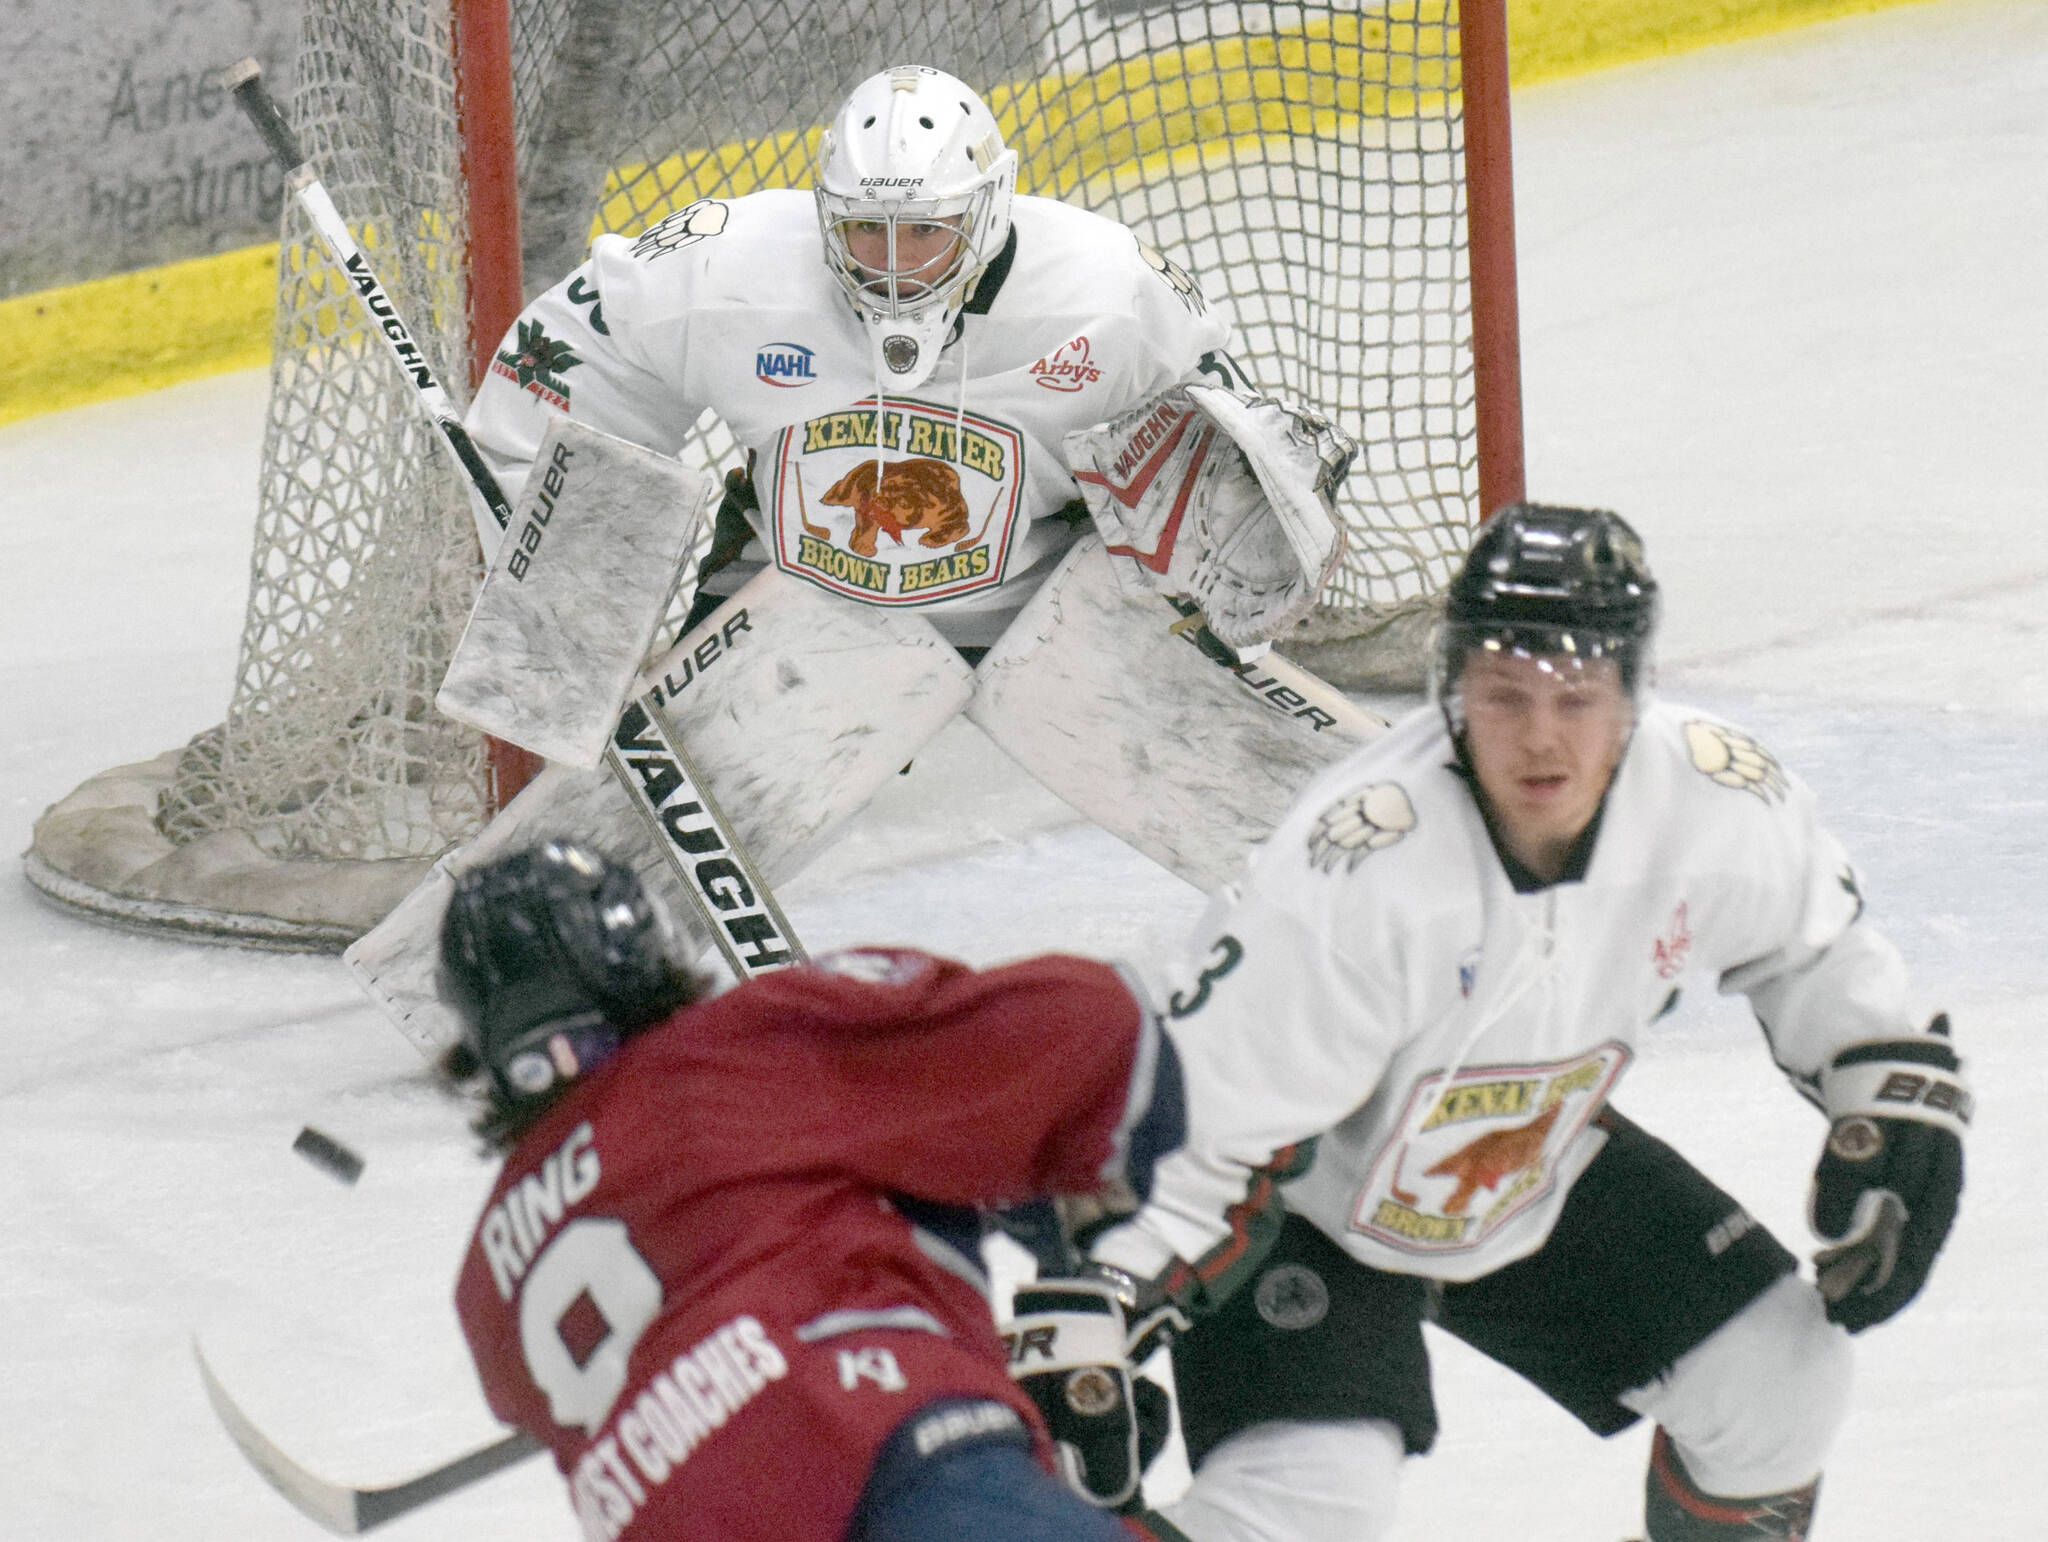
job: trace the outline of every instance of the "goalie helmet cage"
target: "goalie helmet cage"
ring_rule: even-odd
[[[1108,213],[1188,269],[1238,326],[1238,360],[1255,382],[1327,411],[1364,446],[1341,499],[1350,552],[1329,596],[1283,650],[1342,686],[1416,685],[1437,598],[1483,512],[1522,495],[1504,0],[1303,0],[927,0],[897,8],[813,0],[306,0],[289,113],[303,146],[444,383],[474,387],[524,300],[571,270],[596,231],[634,231],[697,198],[809,184],[818,132],[855,81],[898,61],[930,62],[980,87],[1021,160],[1019,187]],[[249,606],[226,720],[179,750],[95,777],[39,820],[26,867],[44,892],[103,919],[253,945],[336,948],[376,923],[444,849],[474,833],[495,805],[488,747],[431,706],[481,571],[461,483],[296,206],[286,203]],[[711,468],[736,463],[732,438],[707,418],[683,453]]]

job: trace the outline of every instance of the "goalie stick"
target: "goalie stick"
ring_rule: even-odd
[[[193,1353],[210,1402],[231,1440],[278,1492],[306,1516],[337,1535],[361,1534],[542,1451],[540,1442],[521,1431],[395,1485],[364,1489],[334,1482],[304,1470],[264,1435],[235,1404],[214,1374],[195,1337]]]
[[[805,954],[773,898],[683,750],[661,726],[653,697],[629,704],[606,760],[620,785],[649,822],[660,851],[672,867],[729,967],[740,980],[806,960]],[[346,276],[375,331],[384,340],[416,396],[501,529],[509,529],[513,509],[467,432],[452,402],[360,248],[262,80],[259,62],[247,57],[223,72],[222,79],[286,173],[285,188],[310,220],[321,243]],[[648,747],[637,759],[631,752],[639,744]],[[659,778],[649,767],[658,759]]]

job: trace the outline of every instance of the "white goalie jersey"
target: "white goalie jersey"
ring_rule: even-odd
[[[1914,1035],[1902,962],[1865,920],[1857,876],[1839,844],[1817,824],[1811,793],[1746,733],[1703,713],[1660,702],[1647,707],[1608,795],[1584,876],[1519,893],[1495,851],[1436,708],[1424,708],[1314,782],[1202,925],[1200,950],[1159,993],[1187,1079],[1189,1143],[1159,1164],[1150,1203],[1096,1244],[1097,1257],[1141,1275],[1209,1255],[1229,1238],[1229,1216],[1280,1151],[1318,1137],[1310,1164],[1284,1188],[1285,1201],[1365,1264],[1459,1282],[1486,1274],[1541,1247],[1571,1187],[1607,1138],[1592,1121],[1627,1069],[1642,1031],[1674,1005],[1684,982],[1702,977],[1749,998],[1781,1068],[1808,1084],[1845,1044]]]
[[[956,646],[992,643],[1041,577],[1077,534],[1073,522],[1050,518],[1077,497],[1062,439],[1154,398],[1228,347],[1229,330],[1186,274],[1114,222],[1049,199],[1015,198],[1011,242],[983,275],[934,374],[912,394],[888,392],[850,305],[828,269],[810,194],[775,191],[694,203],[634,238],[599,236],[586,263],[528,307],[501,347],[468,415],[469,431],[514,499],[552,414],[563,414],[664,453],[675,453],[707,410],[725,422],[749,457],[760,504],[753,541],[720,588],[728,591],[765,563],[861,604],[920,607]],[[499,534],[479,521],[488,552]]]

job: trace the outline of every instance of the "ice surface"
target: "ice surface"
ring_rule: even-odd
[[[1614,505],[1642,525],[1668,594],[1665,689],[1737,717],[1819,788],[1929,1006],[1951,1009],[1982,1100],[1963,1219],[1923,1301],[1861,1342],[1859,1397],[1824,1487],[1819,1538],[2015,1541],[2043,1535],[2028,1470],[2048,1437],[2048,1219],[2036,1188],[2039,1110],[2048,1106],[2048,901],[2048,541],[2039,464],[2048,425],[2041,245],[2048,228],[2048,5],[1947,0],[1520,93],[1515,104],[1532,494]],[[333,1476],[387,1482],[491,1437],[454,1329],[447,1291],[486,1172],[404,1042],[358,999],[336,961],[202,948],[93,928],[39,904],[18,872],[0,878],[0,1161],[10,1195],[0,1261],[0,1539],[183,1542],[319,1536],[253,1475],[213,1423],[187,1350],[194,1333],[248,1411],[300,1460]],[[7,727],[0,749],[0,844],[19,851],[39,810],[101,768],[154,755],[217,720],[234,670],[266,382],[245,374],[0,428]],[[808,942],[905,938],[983,962],[1053,946],[1126,953],[1167,945],[1199,906],[1191,890],[1084,826],[964,728],[947,732],[786,901]],[[1509,1375],[1436,1338],[1445,1437],[1409,1474],[1398,1542],[1613,1542],[1638,1530],[1643,1433],[1600,1443]],[[1795,1241],[1818,1125],[1772,1071],[1744,1014],[1700,990],[1652,1039],[1619,1098]],[[558,1481],[535,1462],[390,1526],[391,1541],[574,1537]],[[368,1158],[361,1182],[344,1188],[289,1150],[310,1122]]]

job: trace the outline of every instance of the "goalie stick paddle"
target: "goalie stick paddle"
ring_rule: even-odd
[[[745,856],[730,824],[706,792],[704,783],[649,706],[629,704],[606,760],[622,789],[652,824],[657,845],[688,894],[723,957],[739,980],[804,961],[804,954],[763,880]],[[346,224],[264,83],[258,61],[247,57],[223,72],[222,79],[286,173],[286,188],[311,221],[322,244],[339,267],[421,403],[502,530],[510,527],[512,508],[385,289],[352,238]],[[644,764],[632,758],[630,740],[646,740],[652,732],[688,798],[665,800]],[[693,830],[679,830],[678,817],[689,815]]]
[[[484,1478],[543,1450],[539,1441],[520,1431],[396,1485],[363,1489],[333,1482],[306,1471],[276,1446],[237,1407],[213,1373],[195,1337],[192,1349],[208,1398],[227,1433],[251,1464],[298,1510],[328,1530],[341,1535],[360,1534]]]
[[[664,723],[651,694],[628,703],[604,759],[616,779],[626,789],[711,932],[718,949],[739,981],[806,961],[805,954],[765,881],[741,848],[699,769]]]

